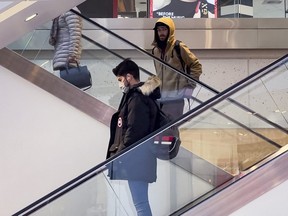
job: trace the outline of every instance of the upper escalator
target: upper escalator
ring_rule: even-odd
[[[169,67],[177,73],[192,82],[198,83],[190,99],[186,101],[186,105],[184,110],[185,114],[198,106],[216,96],[219,92],[203,83],[193,79],[180,71],[175,69],[160,59],[156,59],[152,54],[141,48],[101,25],[83,16],[84,26],[83,35],[83,53],[81,63],[83,65],[87,65],[92,75],[93,87],[85,92],[108,106],[117,109],[121,95],[116,80],[111,72],[112,68],[125,58],[129,57],[140,65],[140,73],[141,80],[146,80],[150,75],[155,74],[153,61],[158,61],[165,67]],[[212,110],[218,115],[218,121],[217,128],[234,128],[235,126],[243,128],[243,130],[231,130],[231,133],[236,133],[240,136],[245,137],[246,135],[245,131],[252,133],[260,139],[266,139],[270,144],[260,157],[258,154],[252,157],[243,150],[243,155],[241,152],[241,162],[234,166],[232,160],[227,165],[227,161],[217,156],[215,165],[228,171],[232,174],[237,173],[239,169],[244,170],[249,167],[252,163],[273,152],[275,148],[280,148],[286,142],[277,138],[287,135],[287,114],[283,102],[276,92],[285,91],[285,87],[282,84],[287,75],[280,70],[280,72],[271,73],[257,81],[249,89],[233,98],[227,99],[224,107]],[[48,44],[51,23],[47,23],[43,28],[35,30],[9,46],[9,48],[16,51],[36,64],[56,75],[59,76],[58,72],[52,70],[53,48]],[[201,135],[205,131],[209,134],[221,134],[221,131],[215,131],[215,126],[207,124],[199,119],[198,130]],[[180,128],[181,134],[187,134],[191,137],[200,137],[194,129],[192,133],[183,126]],[[200,156],[206,158],[205,154],[193,147],[194,151]],[[257,72],[253,76],[274,66],[277,62]],[[278,112],[272,112],[266,108],[269,103],[269,109],[278,110]],[[35,49],[35,47],[40,47],[40,49]]]
[[[155,147],[155,137],[168,128],[177,125],[181,132],[182,148],[177,157],[172,160],[157,160],[157,181],[149,186],[149,199],[153,215],[177,215],[213,196],[220,190],[224,190],[249,173],[258,169],[258,165],[265,160],[271,161],[279,150],[287,149],[288,138],[287,127],[281,129],[259,120],[256,112],[251,113],[242,110],[245,103],[245,109],[253,109],[251,98],[257,99],[257,103],[264,104],[270,97],[260,98],[260,93],[268,87],[280,87],[279,81],[288,80],[288,56],[285,56],[265,68],[256,72],[243,80],[188,111],[180,118],[139,141],[121,153],[112,157],[81,175],[27,207],[14,214],[15,215],[83,215],[87,214],[98,215],[135,215],[128,186],[126,181],[109,180],[107,169],[126,168],[125,162],[129,157],[129,165],[141,157],[143,151],[149,151]],[[279,118],[274,121],[280,124],[285,124],[287,117],[282,112],[283,121]],[[239,175],[239,170],[246,170],[245,174]],[[240,100],[242,105],[238,105]],[[161,199],[161,205],[158,204]]]

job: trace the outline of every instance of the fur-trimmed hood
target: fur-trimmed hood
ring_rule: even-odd
[[[142,91],[142,94],[148,96],[153,99],[155,100],[160,98],[161,97],[160,88],[161,83],[160,79],[156,76],[155,75],[150,77],[143,83],[142,81],[138,89],[141,93]]]

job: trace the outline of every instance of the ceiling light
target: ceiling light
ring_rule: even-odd
[[[26,18],[25,21],[27,22],[31,20],[37,16],[39,14],[37,13],[34,14]]]
[[[0,22],[1,22],[5,20],[18,13],[18,12],[23,10],[28,7],[37,2],[38,1],[22,1],[17,4],[13,6],[1,13],[0,14]]]
[[[264,0],[263,3],[264,4],[279,4],[283,1],[281,0]]]

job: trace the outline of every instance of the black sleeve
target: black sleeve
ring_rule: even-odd
[[[128,105],[127,130],[124,139],[124,144],[126,147],[136,142],[150,133],[150,110],[149,105],[145,99],[146,96],[140,95],[138,93],[138,95],[131,97],[129,101],[128,100]]]

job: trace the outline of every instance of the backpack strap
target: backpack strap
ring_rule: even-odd
[[[180,45],[181,41],[180,40],[176,40],[174,47],[175,50],[178,58],[179,59],[182,66],[183,72],[185,72],[185,63],[182,58],[180,49]]]
[[[186,69],[185,67],[185,63],[183,59],[182,58],[180,49],[180,45],[181,41],[180,40],[176,40],[174,47],[175,50],[178,58],[179,59],[182,66],[183,72],[188,72],[186,73],[190,74],[188,67],[187,65],[187,70],[184,69]],[[189,105],[189,111],[190,109],[190,100],[191,99],[187,98],[187,101]]]
[[[154,49],[157,47],[153,47],[152,52],[153,56],[154,54]]]

